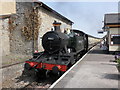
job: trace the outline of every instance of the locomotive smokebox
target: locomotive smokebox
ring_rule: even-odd
[[[60,28],[61,23],[55,21],[53,24],[55,30],[54,31],[50,31],[43,35],[42,41],[42,45],[46,52],[48,52],[50,54],[57,53],[61,50],[65,50],[66,46],[67,48],[68,43],[68,39],[69,39],[67,35],[65,33],[61,33]]]

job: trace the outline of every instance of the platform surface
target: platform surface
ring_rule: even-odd
[[[107,54],[107,53],[99,48],[99,45],[96,46],[92,49],[94,50],[92,50],[84,57],[82,61],[77,64],[70,72],[65,75],[66,76],[62,78],[53,88],[120,88],[119,85],[120,84],[118,79],[120,78],[118,71],[116,67],[116,63],[115,62],[111,62],[111,60],[114,60],[114,55]]]

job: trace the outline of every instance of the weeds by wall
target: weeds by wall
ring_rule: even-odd
[[[26,26],[23,26],[21,30],[23,35],[24,35],[25,39],[28,40],[32,40],[33,38],[34,35],[34,40],[37,40],[38,39],[39,27],[40,26],[39,19],[37,18],[39,18],[38,14],[38,10],[33,10],[33,12],[31,12],[27,10],[28,11],[24,11],[26,12],[24,17],[25,25]]]

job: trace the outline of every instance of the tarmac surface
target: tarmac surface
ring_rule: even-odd
[[[72,67],[72,70],[63,77],[53,88],[120,88],[119,86],[120,82],[119,83],[120,79],[119,79],[120,77],[120,73],[119,75],[118,71],[116,67],[116,63],[114,62],[110,62],[114,60],[114,55],[107,54],[106,51],[101,50],[99,47],[99,45],[96,46],[84,57],[82,61],[77,64],[73,69]]]

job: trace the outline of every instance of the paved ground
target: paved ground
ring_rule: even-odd
[[[61,81],[56,84],[54,88],[118,88],[118,86],[120,83],[118,83],[120,76],[118,73],[118,71],[116,67],[116,63],[112,62],[109,61],[114,60],[114,56],[112,55],[107,54],[105,51],[100,50],[99,46],[97,46],[99,45],[95,46],[93,50],[79,63],[63,78],[62,79]]]

